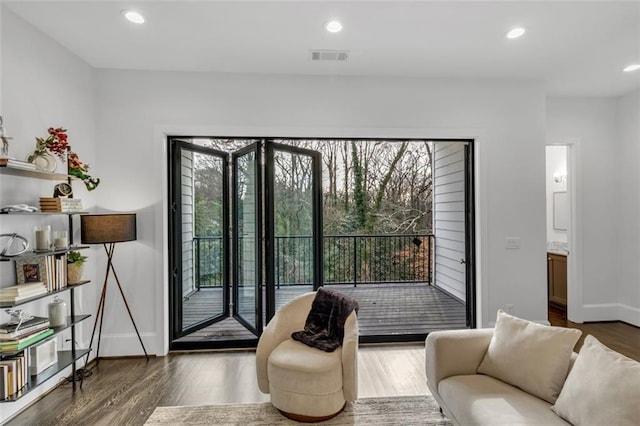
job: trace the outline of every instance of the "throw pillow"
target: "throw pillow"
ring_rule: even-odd
[[[493,335],[487,351],[477,371],[490,376],[517,387],[550,403],[554,403],[559,394],[568,372],[572,351],[582,332],[580,330],[542,325],[509,315],[499,309]]]
[[[637,425],[640,418],[640,363],[624,356],[606,347],[594,337],[588,335],[583,345],[552,410],[561,417],[573,424],[580,425],[597,425],[614,424],[619,426],[626,425]]]

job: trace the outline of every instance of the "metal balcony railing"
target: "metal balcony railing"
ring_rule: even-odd
[[[324,263],[324,284],[352,284],[356,286],[362,284],[432,282],[433,246],[434,236],[430,234],[395,235],[381,234],[379,235],[327,235],[323,237]],[[277,287],[283,286],[311,284],[313,280],[313,255],[312,238],[308,236],[275,237],[275,282]],[[194,237],[194,257],[196,288],[222,286],[222,270],[223,265],[222,250],[222,237]]]

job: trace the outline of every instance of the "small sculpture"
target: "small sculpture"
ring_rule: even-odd
[[[3,121],[2,116],[0,116],[0,138],[1,142],[0,151],[0,158],[9,158],[9,140],[13,139],[13,138],[6,136],[5,129],[4,131],[3,125],[2,127]]]
[[[24,311],[20,309],[10,310],[12,309],[6,309],[5,312],[10,315],[10,319],[8,322],[9,325],[16,325],[15,332],[19,329],[23,322],[33,319],[33,316]]]

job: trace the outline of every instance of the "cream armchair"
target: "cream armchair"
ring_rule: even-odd
[[[281,308],[271,320],[260,337],[256,352],[256,365],[258,384],[261,391],[270,394],[272,404],[286,416],[296,420],[309,421],[323,421],[340,413],[348,401],[353,401],[357,399],[358,363],[358,326],[356,313],[352,312],[345,322],[343,344],[333,352],[327,352],[311,347],[290,338],[293,332],[304,329],[306,319],[315,296],[315,291],[297,297]]]

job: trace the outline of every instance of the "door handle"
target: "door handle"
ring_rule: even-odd
[[[465,264],[466,263],[465,259],[460,259],[459,262],[461,264]]]

